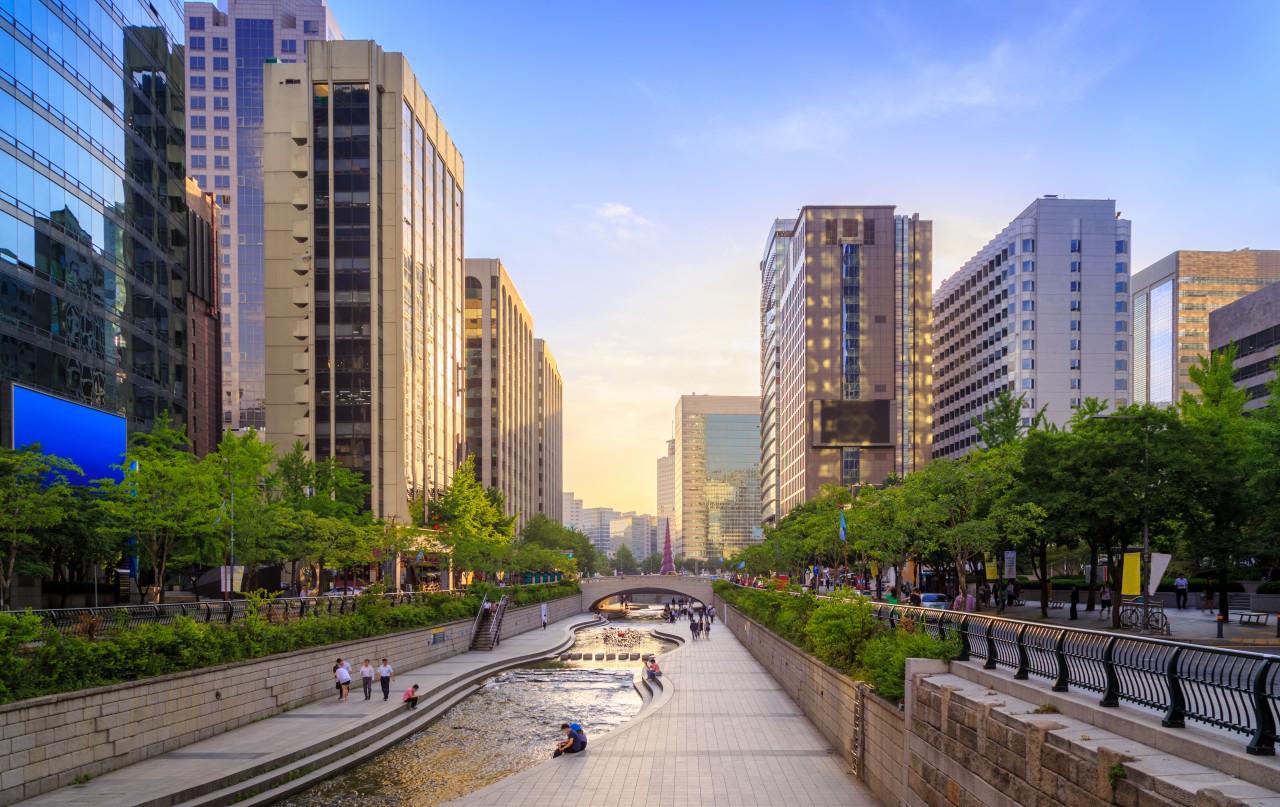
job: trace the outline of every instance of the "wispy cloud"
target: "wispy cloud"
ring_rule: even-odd
[[[648,238],[652,234],[653,223],[638,214],[628,205],[618,202],[606,202],[590,208],[591,214],[589,225],[592,231],[618,241],[633,242]]]

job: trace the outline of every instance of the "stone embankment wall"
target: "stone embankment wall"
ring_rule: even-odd
[[[905,703],[899,708],[719,601],[728,628],[766,668],[886,807],[915,807],[1057,805],[1092,807],[1115,804],[1137,807],[1232,807],[1249,804],[1280,804],[1280,764],[1274,757],[1247,757],[1240,735],[1211,736],[1200,729],[1160,729],[1159,716],[1136,710],[1097,708],[1095,696],[1059,695],[999,673],[988,673],[972,663],[945,665],[935,661],[909,660]]]
[[[470,645],[473,619],[423,629],[327,646],[218,667],[44,697],[0,706],[0,804],[10,804],[72,783],[77,776],[92,776],[162,754],[291,708],[336,694],[331,671],[335,658],[350,659],[356,668],[364,658],[388,658],[397,671],[406,672],[467,651]],[[509,610],[504,618],[502,634],[510,637],[542,625],[539,605]],[[580,598],[577,594],[547,603],[550,622],[580,614]]]

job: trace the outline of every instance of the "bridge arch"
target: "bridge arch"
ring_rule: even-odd
[[[677,575],[625,575],[602,577],[584,578],[580,579],[582,611],[592,611],[605,600],[624,594],[662,594],[688,597],[709,605],[713,595],[711,578],[692,577]]]

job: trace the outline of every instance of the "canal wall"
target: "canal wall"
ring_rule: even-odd
[[[8,804],[73,783],[77,777],[90,777],[155,756],[310,702],[336,695],[331,670],[335,658],[350,659],[356,668],[364,658],[388,658],[397,670],[413,670],[469,650],[473,619],[427,628],[326,646],[239,663],[38,698],[0,706],[0,804]],[[508,610],[503,623],[503,636],[513,636],[541,626],[540,605]],[[547,603],[549,622],[580,614],[581,600],[577,594]]]

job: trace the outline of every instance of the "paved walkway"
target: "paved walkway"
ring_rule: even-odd
[[[853,807],[880,805],[870,791],[850,774],[846,762],[826,742],[774,680],[727,629],[717,623],[713,639],[688,644],[661,659],[665,682],[673,688],[670,698],[606,736],[591,738],[586,754],[549,761],[450,803],[447,807],[544,807],[557,804],[609,805],[613,807],[692,807],[696,806],[771,807],[782,804]]]
[[[415,683],[426,693],[485,666],[503,660],[550,652],[565,643],[575,626],[591,620],[591,615],[583,614],[551,624],[547,630],[535,630],[504,639],[494,651],[464,653],[412,671],[397,670],[390,701],[384,702],[376,686],[373,700],[365,701],[357,683],[346,703],[327,698],[95,778],[86,784],[67,787],[19,803],[26,807],[88,805],[99,807],[129,807],[168,793],[182,792],[203,781],[208,781],[257,766],[269,757],[287,754],[307,744],[341,736],[361,728],[380,715],[389,717],[404,709],[400,701],[404,689]],[[419,712],[431,711],[420,706]]]
[[[1277,635],[1277,620],[1280,616],[1273,614],[1266,625],[1252,624],[1240,625],[1234,610],[1229,625],[1224,625],[1223,638],[1217,639],[1217,613],[1205,615],[1199,608],[1176,609],[1167,607],[1164,612],[1170,622],[1170,637],[1156,636],[1182,642],[1248,648],[1270,653],[1268,646],[1280,645]],[[1099,609],[1089,613],[1082,602],[1078,610],[1079,620],[1069,621],[1069,608],[1050,609],[1048,621],[1041,618],[1037,592],[1031,591],[1025,595],[1034,598],[1027,601],[1027,605],[1011,607],[1001,616],[1051,623],[1067,627],[1111,631],[1110,619],[1099,619]],[[1138,634],[1138,629],[1117,629],[1117,633]],[[982,614],[993,615],[995,610],[987,609]]]

